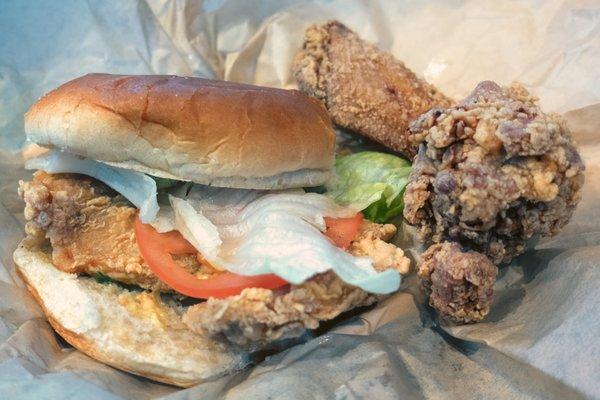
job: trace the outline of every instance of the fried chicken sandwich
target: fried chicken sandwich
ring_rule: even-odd
[[[24,119],[28,140],[44,148],[43,154],[26,161],[26,167],[35,171],[31,180],[20,183],[19,193],[25,202],[26,236],[13,255],[20,274],[43,309],[52,327],[70,344],[90,356],[117,368],[174,385],[187,386],[244,368],[254,351],[295,338],[350,309],[371,304],[397,289],[410,264],[400,248],[386,242],[396,233],[394,225],[370,222],[354,206],[337,202],[333,197],[308,188],[322,185],[329,179],[334,163],[335,136],[323,105],[300,92],[177,76],[126,76],[92,74],[73,80],[49,93],[32,106]],[[370,212],[375,216],[386,203],[382,200]],[[346,195],[338,185],[337,197]]]

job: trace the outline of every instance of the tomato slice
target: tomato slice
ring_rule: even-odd
[[[160,233],[153,229],[148,229],[146,233],[147,237],[153,241],[160,243],[162,249],[168,253],[173,254],[188,254],[197,252],[194,246],[190,243],[177,231],[172,231],[164,233]]]
[[[159,233],[149,224],[143,224],[137,217],[134,226],[138,246],[141,256],[158,278],[176,291],[190,297],[199,298],[223,298],[239,294],[244,288],[255,287],[273,289],[286,285],[286,281],[273,274],[250,276],[239,275],[228,272],[219,273],[207,279],[199,279],[187,271],[172,259],[172,254],[196,253],[197,251],[179,232]]]
[[[254,276],[245,276],[227,272],[219,273],[207,279],[199,279],[187,271],[171,258],[173,254],[190,254],[198,252],[179,232],[173,231],[166,233],[158,233],[150,224],[144,224],[136,217],[134,228],[138,246],[141,256],[158,278],[176,291],[190,297],[199,298],[223,298],[239,294],[245,288],[254,287],[272,289],[279,288],[289,283],[273,274],[269,274]],[[325,234],[331,239],[336,246],[346,249],[357,236],[363,221],[363,214],[359,213],[352,217],[346,218],[334,218],[324,217],[327,230]]]
[[[337,247],[347,249],[358,234],[363,222],[363,215],[358,212],[355,216],[347,218],[335,218],[325,217],[326,230],[325,235],[329,237]]]

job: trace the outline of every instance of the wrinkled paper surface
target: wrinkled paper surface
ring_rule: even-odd
[[[0,398],[216,398],[239,399],[268,398],[380,398],[600,398],[600,211],[600,1],[401,1],[190,1],[93,1],[7,2],[0,3]],[[292,58],[301,45],[304,29],[310,24],[336,18],[398,58],[453,98],[464,96],[479,80],[492,79],[506,85],[517,79],[539,96],[546,110],[566,114],[587,166],[583,199],[570,224],[558,236],[544,240],[500,272],[493,310],[483,324],[456,326],[440,323],[426,304],[414,274],[404,281],[400,292],[376,308],[334,326],[329,332],[274,356],[238,374],[183,390],[138,378],[103,365],[74,350],[55,334],[15,273],[11,254],[23,234],[22,203],[16,195],[17,181],[28,177],[18,153],[24,143],[23,114],[40,95],[68,80],[89,72],[177,74],[210,77],[288,88],[295,86],[290,70]],[[398,240],[417,258],[420,250],[409,227],[402,227]]]

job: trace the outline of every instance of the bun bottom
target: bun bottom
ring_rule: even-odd
[[[181,320],[182,309],[175,305],[169,305],[151,293],[129,291],[115,284],[100,284],[93,279],[63,272],[55,268],[51,262],[50,250],[32,238],[25,238],[12,255],[18,270],[28,288],[42,308],[49,322],[59,335],[76,348],[96,360],[125,371],[171,385],[186,387],[236,371],[246,366],[249,360],[248,355],[232,349],[211,339],[190,331]]]

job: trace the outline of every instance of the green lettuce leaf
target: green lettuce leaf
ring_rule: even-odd
[[[170,188],[180,183],[181,181],[171,179],[167,178],[163,178],[150,175],[149,176],[155,180],[157,186],[157,190],[161,190],[165,189]]]
[[[402,158],[389,154],[370,151],[366,151],[345,156],[337,157],[335,165],[336,178],[327,185],[327,194],[340,204],[352,206],[362,211],[366,218],[375,222],[382,223],[393,217],[402,213],[403,207],[403,192],[408,180],[408,176],[411,170],[410,163]]]

